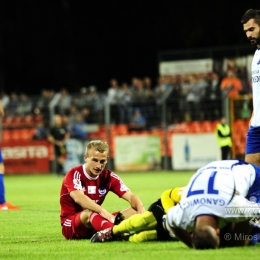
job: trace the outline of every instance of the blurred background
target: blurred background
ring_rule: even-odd
[[[234,5],[225,1],[210,2],[206,1],[137,1],[126,3],[121,1],[99,2],[61,0],[57,1],[11,1],[1,1],[0,54],[0,82],[1,98],[6,114],[2,121],[2,146],[8,173],[27,172],[44,172],[55,171],[53,148],[47,139],[50,127],[54,125],[54,114],[60,114],[71,136],[67,145],[66,164],[63,169],[81,161],[85,144],[91,140],[99,138],[108,142],[111,147],[111,158],[108,166],[119,171],[157,169],[194,169],[209,161],[220,158],[214,132],[220,116],[225,115],[231,127],[233,140],[232,157],[243,158],[245,137],[248,123],[252,110],[250,65],[255,49],[246,38],[240,19],[247,9],[258,9],[255,1],[247,1]],[[74,128],[80,129],[81,135],[76,135]],[[139,158],[135,153],[139,149]]]

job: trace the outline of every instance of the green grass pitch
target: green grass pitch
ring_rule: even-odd
[[[0,211],[0,259],[16,259],[33,260],[39,259],[58,260],[78,260],[82,259],[91,260],[107,259],[111,260],[138,260],[140,259],[145,260],[196,259],[202,260],[211,259],[223,259],[227,260],[242,259],[256,259],[260,253],[260,245],[242,248],[233,248],[201,251],[188,248],[180,242],[156,242],[132,243],[119,241],[107,243],[92,243],[88,240],[72,241],[65,240],[61,233],[61,229],[59,221],[60,206],[59,205],[59,194],[62,178],[58,178],[51,174],[41,174],[37,175],[5,175],[6,200],[21,207],[21,211]],[[117,174],[123,179],[125,183],[133,192],[138,194],[147,208],[151,203],[158,199],[161,193],[166,189],[187,184],[192,172],[163,172],[127,173],[123,173]],[[109,194],[103,206],[111,212],[128,207],[128,203],[113,194]]]

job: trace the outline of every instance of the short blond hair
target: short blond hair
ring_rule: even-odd
[[[88,143],[85,151],[85,155],[88,155],[88,151],[92,149],[93,148],[101,153],[106,152],[106,150],[109,154],[109,147],[107,143],[101,140],[93,140]]]

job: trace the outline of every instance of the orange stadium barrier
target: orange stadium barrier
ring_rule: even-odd
[[[2,149],[5,162],[6,174],[41,173],[46,173],[50,172],[50,160],[53,160],[53,146],[47,141],[39,141],[31,140],[36,128],[22,128],[18,129],[3,129],[3,138]],[[204,121],[202,122],[194,121],[196,122],[182,122],[174,125],[168,129],[166,134],[167,140],[167,147],[165,151],[164,129],[156,129],[141,131],[128,131],[128,126],[123,124],[121,125],[112,125],[110,128],[110,134],[109,138],[110,142],[110,154],[111,158],[114,158],[115,145],[114,140],[116,136],[123,135],[156,135],[160,137],[161,143],[161,155],[164,156],[166,151],[168,157],[172,156],[172,136],[176,133],[181,133],[185,134],[194,133],[203,133],[214,132],[217,122]],[[243,154],[245,151],[245,143],[249,120],[235,120],[233,127],[233,143],[237,154]],[[108,142],[106,128],[104,125],[100,125],[98,131],[89,133],[88,139],[101,139]]]

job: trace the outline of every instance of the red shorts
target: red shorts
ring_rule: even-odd
[[[62,228],[62,233],[65,238],[69,240],[76,239],[90,239],[96,231],[92,228],[87,228],[81,221],[80,216],[81,212],[79,212],[74,215],[67,218],[66,219],[64,223],[63,221]],[[114,216],[120,211],[112,213]]]
[[[66,219],[62,226],[62,233],[65,238],[69,240],[76,239],[87,239],[91,238],[95,231],[94,229],[87,228],[81,221],[80,216],[81,212],[67,218]]]

